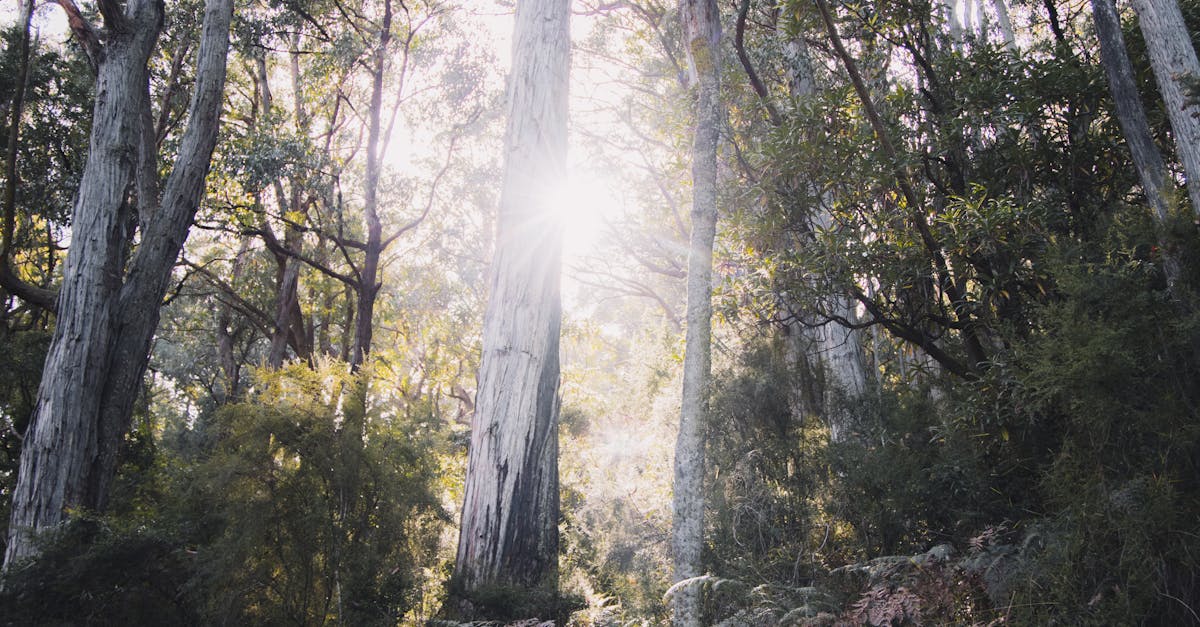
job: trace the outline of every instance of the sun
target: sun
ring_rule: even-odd
[[[595,254],[609,231],[609,226],[621,213],[624,205],[618,192],[618,182],[604,172],[593,168],[570,168],[564,180],[549,185],[547,192],[547,207],[553,219],[559,223],[563,230],[563,260],[568,265]]]

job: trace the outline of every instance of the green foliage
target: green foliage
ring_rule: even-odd
[[[246,402],[223,408],[213,424],[220,434],[215,452],[194,472],[205,489],[198,502],[219,531],[200,555],[203,576],[220,585],[221,594],[208,597],[209,609],[256,623],[321,623],[333,617],[354,624],[392,624],[421,601],[423,568],[433,567],[444,515],[435,494],[437,432],[404,418],[386,419],[355,401],[368,380],[348,375],[343,365],[328,364],[312,369],[297,364],[279,372],[260,373],[258,394]]]
[[[849,526],[840,540],[851,550],[843,558],[857,559],[920,551],[946,538],[963,537],[980,526],[1009,514],[1012,507],[997,488],[999,481],[974,430],[963,433],[939,424],[939,412],[924,391],[899,389],[859,406],[865,417],[860,436],[830,447],[831,496],[826,510]]]
[[[788,367],[776,345],[747,346],[739,364],[715,376],[708,441],[708,463],[713,472],[709,490],[710,520],[708,557],[711,571],[732,578],[801,586],[811,579],[812,563],[809,559],[822,531],[816,517],[820,486],[826,477],[824,447],[819,444],[828,434],[821,424],[793,411],[791,382],[798,373]]]
[[[355,401],[369,383],[365,375],[350,375],[343,364],[325,364],[313,369],[298,364],[277,372],[259,372],[254,397],[223,408],[208,422],[213,446],[193,461],[175,456],[138,430],[127,440],[116,490],[121,497],[106,518],[82,517],[49,540],[44,558],[10,573],[3,587],[15,624],[165,624],[324,624],[333,620],[358,625],[394,625],[411,612],[426,614],[441,569],[440,540],[447,520],[439,499],[439,464],[446,440],[424,406],[389,416]]]
[[[1200,318],[1193,309],[1155,289],[1153,269],[1134,260],[1116,258],[1113,263],[1073,267],[1060,281],[1066,298],[1048,307],[1045,317],[1049,326],[1043,339],[1021,345],[1014,357],[1019,373],[1013,401],[1023,407],[1028,420],[1046,422],[1061,439],[1038,482],[1055,533],[1017,597],[1018,615],[1032,622],[1058,621],[1095,624],[1148,621],[1183,624],[1196,619],[1190,608],[1200,607],[1200,588],[1194,580],[1200,543],[1195,533],[1200,514],[1200,425],[1195,382],[1200,379]],[[1021,607],[1021,599],[1036,599],[1041,602]]]
[[[49,344],[50,334],[41,330],[23,331],[10,331],[5,327],[0,327],[0,340],[5,348],[0,353],[0,372],[7,373],[0,381],[0,546],[4,546],[6,542],[12,492],[15,484],[21,440],[18,434],[25,433],[36,402],[42,367]]]
[[[103,520],[88,516],[78,516],[45,541],[42,555],[38,560],[14,567],[0,581],[0,606],[5,608],[0,625],[103,625],[200,624],[198,592],[189,584],[196,554],[180,543],[178,537],[157,529],[122,529],[113,527]]]

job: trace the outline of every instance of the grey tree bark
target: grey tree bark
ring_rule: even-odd
[[[1166,230],[1169,224],[1171,200],[1177,193],[1152,134],[1137,88],[1121,29],[1118,13],[1113,0],[1092,0],[1093,14],[1102,60],[1120,127],[1128,145],[1144,191],[1153,211],[1158,230],[1163,257],[1164,271],[1169,285],[1173,290],[1179,279],[1181,271],[1179,261],[1166,240]]]
[[[162,300],[204,188],[221,109],[233,0],[209,0],[206,5],[189,125],[182,138],[179,153],[157,207],[138,207],[150,218],[140,244],[126,265],[129,242],[126,231],[133,209],[128,201],[138,163],[148,63],[163,21],[162,4],[153,0],[131,0],[123,10],[114,2],[99,3],[108,32],[98,62],[95,109],[90,149],[73,211],[73,240],[65,262],[56,327],[46,361],[33,420],[24,442],[14,494],[5,566],[37,554],[36,536],[64,522],[73,508],[104,509],[120,442],[127,428],[146,363]]]
[[[1187,93],[1188,86],[1200,81],[1200,65],[1178,5],[1175,0],[1133,0],[1132,4],[1138,15],[1140,28],[1143,32],[1155,78],[1163,97],[1174,134],[1178,153],[1187,179],[1187,188],[1194,212],[1200,216],[1200,104]]]
[[[299,301],[300,279],[302,262],[299,258],[303,249],[303,234],[299,228],[290,222],[284,226],[284,240],[279,241],[265,217],[260,229],[267,246],[273,253],[277,262],[276,283],[277,287],[273,326],[271,332],[267,363],[270,368],[279,369],[287,356],[287,350],[290,345],[298,359],[310,357],[311,347],[306,337]],[[302,199],[302,183],[296,174],[289,176],[287,189],[279,178],[273,182],[273,192],[280,215],[306,216],[307,211]],[[264,121],[269,119],[273,104],[264,50],[255,61],[255,78]],[[298,53],[292,50],[292,85],[297,125],[301,131],[306,131],[306,118],[303,106],[299,73],[295,58]]]
[[[831,441],[843,442],[853,430],[858,418],[848,403],[867,391],[867,371],[859,335],[843,324],[830,322],[817,326],[809,326],[819,322],[803,312],[804,304],[789,302],[783,305],[802,320],[792,321],[785,341],[789,344],[787,354],[795,363],[811,355],[825,378],[819,396],[810,403],[794,398],[793,407],[816,409],[829,426]],[[810,50],[802,37],[789,36],[783,43],[790,95],[797,102],[808,100],[818,95]],[[828,317],[837,318],[852,323],[857,321],[856,307],[846,294],[829,294],[823,312]],[[834,198],[809,189],[820,201],[813,212],[810,227],[813,231],[834,228],[833,218],[829,210]],[[803,237],[798,246],[811,244],[811,235]],[[805,182],[797,180],[796,185],[803,186]]]
[[[686,331],[681,410],[674,460],[672,551],[675,583],[700,575],[704,509],[703,480],[705,464],[704,439],[711,374],[712,258],[717,218],[717,152],[721,117],[719,96],[720,82],[719,47],[721,32],[719,11],[715,0],[682,0],[680,8],[692,82],[698,89],[692,160],[693,194],[691,235],[688,261]],[[679,587],[672,597],[672,623],[678,626],[699,626],[701,618],[700,589],[695,585]]]
[[[569,57],[569,0],[523,0],[518,2],[511,74],[508,86],[508,121],[505,143],[505,166],[497,226],[497,243],[490,273],[490,294],[485,319],[476,411],[473,418],[463,511],[454,577],[457,591],[465,597],[491,586],[550,587],[556,585],[559,505],[557,466],[557,426],[559,371],[561,227],[550,215],[546,190],[565,175]]]

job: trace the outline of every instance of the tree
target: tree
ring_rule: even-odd
[[[1187,188],[1195,213],[1200,216],[1200,103],[1188,95],[1189,88],[1200,78],[1200,64],[1178,4],[1175,0],[1134,0],[1133,5],[1138,15],[1139,23],[1146,42],[1152,68],[1165,104],[1175,138],[1178,153],[1186,174]]]
[[[853,331],[858,316],[848,290],[839,286],[837,277],[814,274],[807,281],[806,293],[817,297],[803,303],[785,292],[779,295],[785,345],[793,366],[818,365],[824,381],[821,398],[808,399],[813,387],[800,385],[793,395],[793,406],[798,412],[806,406],[813,406],[829,426],[831,442],[843,442],[854,429],[857,418],[846,401],[860,397],[867,389],[867,372],[859,335]],[[780,182],[774,195],[781,204],[795,203],[794,198],[813,199],[800,234],[783,232],[773,245],[786,249],[792,247],[811,249],[822,234],[837,230],[838,225],[830,211],[836,202],[829,190],[822,190],[814,181],[798,179]],[[792,24],[778,23],[782,17],[771,12],[776,23],[772,25],[782,54],[782,72],[787,84],[788,97],[795,106],[784,110],[789,113],[818,102],[817,80],[809,46]],[[745,41],[750,5],[749,0],[742,0],[737,18],[734,42],[738,57],[756,97],[762,103],[774,128],[788,121],[776,104],[748,54]],[[808,135],[814,139],[820,131],[809,129]]]
[[[105,26],[104,37],[75,10],[70,11],[72,27],[97,69],[96,96],[90,149],[74,207],[72,223],[74,238],[67,256],[57,306],[57,324],[43,371],[34,417],[24,441],[5,557],[6,566],[37,554],[36,535],[63,522],[73,509],[105,509],[120,441],[127,429],[148,356],[162,300],[201,197],[220,118],[232,8],[231,0],[211,0],[206,3],[190,118],[173,168],[160,194],[154,143],[151,135],[147,67],[164,19],[162,4],[149,0],[131,0],[124,8],[112,0],[99,3]],[[136,208],[141,240],[130,258],[130,229]],[[136,204],[128,191],[135,188]]]
[[[686,333],[680,424],[675,448],[672,547],[675,582],[700,576],[703,537],[704,433],[711,373],[712,259],[717,217],[717,151],[721,119],[719,95],[720,85],[719,45],[721,28],[717,3],[712,0],[684,0],[681,9],[690,74],[698,92],[692,160],[693,196],[691,213],[692,225],[688,262]],[[679,588],[673,598],[673,624],[683,626],[700,625],[699,587],[690,585]]]
[[[1178,260],[1168,244],[1166,236],[1171,216],[1171,200],[1177,190],[1169,177],[1161,154],[1153,140],[1152,132],[1135,83],[1132,66],[1127,53],[1114,0],[1092,0],[1093,14],[1101,56],[1121,131],[1128,145],[1146,197],[1153,210],[1153,215],[1159,230],[1159,240],[1164,250],[1164,273],[1172,290],[1179,281],[1181,270]],[[1200,185],[1190,185],[1194,189]]]
[[[466,597],[495,585],[546,587],[556,585],[559,505],[557,466],[557,428],[559,369],[561,226],[552,217],[548,190],[565,175],[569,57],[569,2],[562,0],[528,0],[518,4],[514,40],[513,68],[510,74],[504,174],[497,225],[497,243],[490,273],[490,293],[485,317],[476,411],[473,419],[463,511],[455,570],[455,585]]]
[[[15,246],[17,215],[18,162],[20,143],[20,135],[31,62],[31,25],[34,3],[30,0],[20,2],[17,29],[16,55],[17,71],[8,112],[10,119],[8,131],[5,165],[5,181],[3,201],[3,223],[0,238],[0,287],[37,307],[47,311],[53,310],[56,294],[50,290],[23,281],[12,269],[12,259]]]

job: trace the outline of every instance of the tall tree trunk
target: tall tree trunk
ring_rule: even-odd
[[[241,365],[235,354],[236,333],[231,329],[233,322],[233,306],[227,302],[221,302],[216,321],[217,353],[223,377],[220,382],[218,401],[222,404],[237,402],[240,398],[240,375]],[[229,286],[236,289],[250,256],[251,246],[251,236],[243,235],[240,240],[238,251],[235,256],[230,273]]]
[[[858,334],[842,324],[831,322],[815,328],[810,328],[804,325],[795,325],[794,334],[810,340],[804,344],[816,351],[824,378],[819,408],[822,417],[829,426],[831,441],[840,442],[855,428],[857,417],[847,401],[861,396],[867,389],[867,375],[864,357]],[[817,95],[816,80],[813,74],[811,54],[803,37],[790,37],[787,46],[788,72],[792,98],[800,101],[809,100]],[[826,314],[854,323],[857,317],[854,305],[845,294],[830,294]],[[829,195],[814,189],[808,190],[820,199],[812,220],[814,228],[828,229],[833,227],[833,218],[828,209],[834,201]]]
[[[206,9],[189,124],[174,167],[164,189],[162,200],[122,278],[128,243],[125,230],[132,209],[127,201],[137,163],[148,61],[162,24],[162,4],[151,0],[133,0],[122,15],[111,5],[103,6],[109,33],[99,62],[91,146],[73,212],[73,239],[64,269],[57,324],[46,361],[32,425],[25,438],[14,496],[5,565],[36,554],[36,535],[63,522],[72,508],[104,509],[120,443],[126,430],[145,367],[160,305],[200,199],[216,139],[224,81],[232,0],[209,0]]]
[[[1187,189],[1195,213],[1200,216],[1200,104],[1186,92],[1200,81],[1200,66],[1181,12],[1175,0],[1133,0],[1132,4],[1137,13],[1157,83],[1164,99],[1179,154],[1187,180]]]
[[[1008,7],[1006,0],[992,0],[992,4],[997,16],[998,24],[1003,41],[1007,50],[1014,53],[1018,49]]]
[[[456,587],[466,596],[495,584],[535,587],[556,585],[559,505],[557,466],[557,429],[561,309],[560,290],[562,226],[549,217],[547,189],[565,176],[569,58],[569,0],[522,0],[517,7],[505,146],[505,169],[497,227],[497,243],[490,273],[490,295],[485,319],[476,413],[473,420],[462,520],[455,569]]]
[[[381,146],[384,76],[387,66],[388,49],[391,38],[392,14],[391,2],[385,0],[384,11],[377,44],[373,55],[371,72],[372,84],[370,107],[368,113],[368,131],[366,174],[364,184],[364,214],[366,222],[367,239],[359,278],[357,314],[354,343],[350,363],[352,370],[357,371],[370,352],[373,333],[373,314],[378,292],[381,286],[379,280],[380,262],[385,245],[382,236],[382,226],[378,213],[378,189],[382,163]]]
[[[289,221],[284,227],[284,239],[281,250],[274,251],[278,267],[275,315],[267,361],[269,367],[276,369],[281,367],[287,355],[288,345],[292,346],[297,357],[303,358],[308,356],[310,352],[303,326],[303,318],[299,303],[299,282],[302,263],[298,257],[303,250],[303,232]],[[297,175],[289,178],[290,193],[285,188],[282,180],[276,179],[273,183],[273,190],[280,214],[294,221],[296,214],[306,214],[302,205],[302,184]],[[263,113],[262,120],[269,120],[273,103],[265,57],[261,56],[255,59],[256,75]],[[292,71],[298,131],[305,130],[298,72],[293,53]],[[265,218],[261,229],[268,240],[268,247],[279,246]]]
[[[21,0],[19,8],[18,25],[20,32],[17,45],[18,69],[9,110],[10,121],[5,164],[5,185],[3,203],[3,224],[0,239],[0,262],[6,270],[9,266],[15,234],[16,218],[16,192],[18,185],[18,169],[19,137],[24,105],[24,95],[28,79],[31,42],[31,23],[34,5],[33,0]]]
[[[693,195],[692,226],[688,263],[686,333],[680,421],[674,460],[672,554],[674,568],[673,579],[677,582],[700,575],[704,508],[703,482],[704,468],[704,434],[708,410],[708,396],[711,376],[712,258],[717,218],[717,152],[721,117],[719,97],[720,80],[719,47],[721,29],[719,11],[715,0],[683,0],[681,7],[685,41],[692,81],[698,92],[692,160]],[[699,626],[701,618],[700,591],[696,585],[680,587],[672,598],[672,622],[679,626]]]
[[[1121,30],[1119,17],[1113,0],[1092,0],[1093,15],[1100,47],[1101,59],[1104,66],[1120,127],[1128,145],[1144,191],[1153,210],[1162,250],[1164,270],[1169,285],[1173,291],[1180,277],[1181,269],[1177,258],[1167,240],[1167,229],[1169,225],[1171,199],[1177,191],[1169,176],[1160,152],[1152,137],[1152,133],[1137,88]]]

